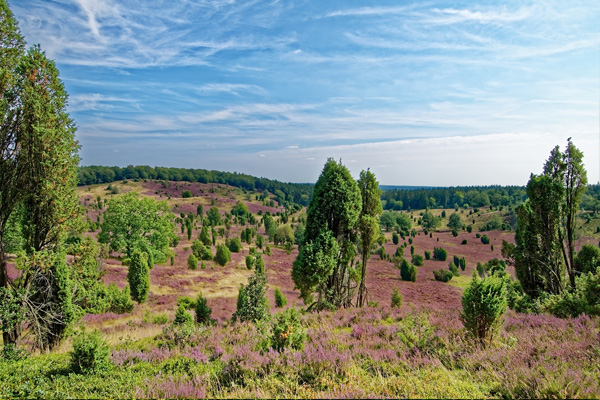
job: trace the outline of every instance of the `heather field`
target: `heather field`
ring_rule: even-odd
[[[443,224],[437,231],[427,232],[413,221],[414,236],[393,244],[392,232],[385,232],[384,254],[372,254],[368,265],[367,282],[369,306],[329,312],[301,312],[300,322],[307,335],[302,348],[277,351],[269,346],[270,322],[232,322],[240,284],[246,284],[253,272],[246,267],[245,258],[256,244],[245,243],[224,267],[211,260],[202,261],[204,268],[189,269],[187,262],[193,242],[201,232],[201,224],[194,225],[190,240],[177,224],[178,243],[171,259],[150,269],[150,289],[145,303],[135,305],[131,313],[117,314],[111,312],[85,315],[76,325],[73,331],[98,329],[110,347],[110,369],[88,375],[74,374],[68,361],[73,339],[69,338],[50,354],[35,353],[19,362],[0,362],[0,397],[36,397],[269,398],[599,398],[600,394],[600,320],[585,316],[563,319],[544,314],[523,314],[508,310],[492,343],[485,346],[469,337],[461,320],[461,298],[477,264],[501,257],[502,240],[514,243],[514,232],[497,230],[485,232],[491,243],[483,245],[478,227],[502,211],[483,208],[476,212],[461,210],[474,231],[461,230],[455,237]],[[256,193],[221,184],[141,181],[115,184],[114,195],[104,184],[81,187],[77,190],[88,220],[97,222],[110,198],[132,191],[157,200],[166,200],[174,215],[196,213],[199,204],[205,212],[214,205],[224,217],[241,200],[255,216],[283,211],[268,199],[258,199]],[[270,255],[263,248],[270,313],[276,315],[275,289],[279,289],[287,299],[286,308],[305,308],[290,274],[299,250],[267,242]],[[179,297],[195,298],[200,292],[212,309],[213,325],[173,325]],[[399,247],[402,257],[411,260],[411,245],[414,253],[421,256],[439,246],[448,251],[448,261],[425,259],[414,282],[400,280],[400,271],[391,260]],[[127,268],[120,253],[110,252],[102,258],[103,282],[122,288],[127,284]],[[452,257],[465,258],[466,268],[447,284],[434,280],[433,270],[446,269]],[[246,226],[231,225],[216,236],[216,244],[237,236]],[[578,245],[598,242],[596,218],[586,228],[589,235],[581,235]],[[391,296],[396,288],[403,298],[401,308],[391,308]],[[292,226],[305,215],[306,208],[289,216]],[[423,210],[404,211],[415,221]],[[84,234],[97,239],[98,226]],[[265,226],[259,226],[257,235],[266,235]],[[191,197],[182,198],[183,190],[190,191]],[[432,210],[438,217],[444,210]],[[11,274],[18,274],[11,262]]]

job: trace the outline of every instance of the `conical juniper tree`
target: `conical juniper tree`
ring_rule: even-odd
[[[357,184],[346,167],[332,159],[328,159],[315,185],[312,198],[308,207],[306,229],[303,242],[300,246],[299,254],[293,265],[292,276],[296,288],[300,290],[301,295],[307,304],[314,301],[313,293],[318,292],[317,305],[337,308],[351,305],[353,290],[351,277],[356,275],[352,263],[356,255],[355,240],[355,230],[361,209],[361,195]]]

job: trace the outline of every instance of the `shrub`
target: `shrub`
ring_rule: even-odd
[[[255,322],[265,319],[268,315],[269,306],[268,305],[268,301],[265,296],[266,288],[266,276],[262,273],[255,272],[255,274],[249,278],[248,284],[247,286],[241,285],[239,290],[237,302],[237,308],[232,317],[233,321],[250,321]]]
[[[392,237],[392,241],[394,245],[398,245],[399,239],[399,235],[395,232],[393,232]]]
[[[461,243],[463,245],[467,245],[468,243],[467,239],[463,239]]]
[[[490,241],[489,237],[485,234],[483,235],[482,235],[480,239],[483,244],[487,244],[486,245],[490,243]]]
[[[468,233],[472,233],[472,225],[468,225],[467,227],[467,231]]]
[[[411,245],[410,250],[411,255],[415,254],[414,253],[414,246]]]
[[[557,295],[550,295],[542,301],[543,307],[545,310],[561,318],[576,317],[584,313],[591,316],[596,316],[600,315],[600,267],[598,267],[595,273],[590,272],[576,277],[575,290],[566,290]]]
[[[192,193],[188,190],[184,190],[182,193],[182,198],[190,198],[192,197]]]
[[[433,271],[434,277],[436,281],[447,282],[451,280],[453,276],[452,272],[448,270],[442,269],[438,269],[440,270],[435,270]]]
[[[274,350],[281,351],[287,347],[298,350],[302,348],[303,344],[307,337],[306,332],[301,323],[298,311],[294,308],[290,308],[276,315],[272,327],[271,343]]]
[[[403,259],[401,263],[400,268],[401,279],[405,281],[410,281],[414,282],[416,281],[417,273],[417,268],[406,260],[407,259]]]
[[[70,353],[70,369],[75,373],[79,373],[86,374],[100,372],[107,369],[110,365],[109,356],[110,358],[110,348],[101,336],[99,330],[95,330],[90,333],[82,332],[75,336],[73,343],[73,349]]]
[[[449,270],[452,274],[454,276],[458,276],[460,275],[457,265],[452,262],[450,262],[449,265]]]
[[[182,296],[177,298],[177,306],[183,306],[185,310],[189,310],[195,308],[196,302],[195,304],[195,300],[188,296]]]
[[[214,260],[215,260],[218,264],[222,266],[226,265],[226,263],[230,261],[231,255],[231,253],[227,246],[223,244],[221,244],[217,246],[216,256],[215,254]]]
[[[5,343],[0,354],[0,360],[2,360],[10,362],[14,362],[19,361],[26,358],[28,354],[26,350],[18,347],[12,343]]]
[[[507,306],[506,287],[506,281],[500,277],[494,276],[481,279],[475,273],[470,285],[466,288],[462,298],[462,302],[463,310],[461,314],[461,318],[465,327],[470,335],[476,338],[484,345],[487,339],[491,344],[494,335],[500,327],[502,316],[506,310]]]
[[[234,238],[230,240],[228,244],[228,247],[231,252],[237,253],[241,251],[242,247],[241,240],[238,238]]]
[[[435,260],[442,261],[446,261],[447,257],[447,251],[444,249],[440,247],[434,247],[433,254],[433,259]]]
[[[452,230],[452,235],[453,237],[457,237],[458,235],[458,234],[457,230],[453,229],[455,230]]]
[[[139,303],[143,303],[146,299],[149,289],[149,277],[148,258],[147,254],[135,248],[132,253],[127,278],[130,286],[131,298]]]
[[[596,268],[600,267],[600,249],[592,245],[585,244],[579,252],[577,252],[574,263],[575,270],[583,273],[594,272]]]
[[[192,270],[196,270],[198,266],[198,260],[194,254],[192,252],[187,259],[188,268]]]
[[[249,255],[245,257],[245,264],[247,268],[247,269],[251,270],[254,266],[255,262],[255,258],[253,255]]]
[[[183,305],[179,305],[176,312],[174,321],[173,322],[174,325],[181,325],[188,324],[193,322],[193,318],[191,314],[187,312]]]
[[[196,323],[201,324],[208,324],[212,323],[211,316],[212,310],[207,304],[207,300],[203,297],[201,293],[199,293],[195,303],[195,319]]]
[[[154,324],[159,325],[163,325],[167,323],[168,322],[168,318],[167,314],[161,313],[162,314],[157,314],[152,317],[151,322]]]
[[[430,260],[431,256],[431,252],[430,251],[426,251],[424,252],[425,258],[426,260]]]
[[[399,292],[398,288],[394,287],[391,298],[391,308],[401,308],[402,302],[402,296]]]
[[[418,266],[422,266],[424,262],[424,259],[422,255],[420,255],[416,254],[418,255],[413,255],[411,262],[413,265]]]
[[[265,266],[264,261],[262,258],[262,255],[258,254],[255,257],[255,261],[254,266],[256,273],[263,274],[265,270]]]
[[[465,257],[464,257],[460,259],[459,262],[458,266],[460,267],[462,271],[465,271],[466,267],[466,262]]]
[[[277,308],[281,308],[285,307],[287,303],[287,299],[286,298],[278,287],[275,290],[275,305]]]

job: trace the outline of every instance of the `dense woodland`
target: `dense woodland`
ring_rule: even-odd
[[[0,113],[2,117],[0,148],[0,397],[166,397],[170,398],[239,397],[531,397],[584,398],[600,396],[600,223],[597,186],[588,187],[582,153],[569,138],[563,151],[556,145],[539,174],[532,173],[526,187],[471,187],[381,191],[376,176],[367,169],[355,180],[343,163],[328,158],[315,185],[287,184],[237,173],[145,167],[79,167],[75,122],[66,113],[67,96],[55,66],[38,46],[27,48],[5,0],[0,0]]]

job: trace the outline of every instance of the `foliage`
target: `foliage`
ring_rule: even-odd
[[[228,247],[224,244],[219,244],[216,249],[216,253],[214,259],[218,264],[222,266],[226,265],[226,263],[230,261],[231,257],[231,253]]]
[[[449,216],[449,220],[447,224],[447,226],[451,229],[456,231],[461,230],[464,226],[460,215],[456,211]]]
[[[332,159],[328,159],[315,185],[312,199],[308,207],[306,227],[304,243],[300,247],[299,254],[293,265],[292,278],[305,301],[311,302],[313,292],[318,291],[323,299],[337,307],[348,305],[351,299],[349,264],[356,254],[352,234],[359,219],[361,208],[361,194],[359,188],[346,167]]]
[[[213,206],[207,212],[206,217],[208,222],[210,226],[216,226],[221,225],[222,221],[221,216],[217,207]]]
[[[489,244],[490,242],[490,241],[489,237],[485,234],[481,236],[480,239],[483,244]]]
[[[207,325],[212,323],[211,314],[212,316],[212,309],[208,306],[206,298],[203,297],[201,293],[199,293],[197,298],[195,302],[195,322],[199,324],[203,324]]]
[[[99,243],[109,243],[112,251],[125,251],[130,258],[135,247],[144,248],[148,254],[152,256],[152,260],[162,264],[170,254],[169,246],[174,236],[173,216],[166,201],[156,201],[149,197],[138,198],[136,193],[132,192],[109,200],[108,207],[104,214],[104,220],[102,226],[102,231],[98,236]]]
[[[502,317],[507,308],[506,289],[506,281],[502,278],[493,276],[481,279],[475,273],[471,282],[465,291],[462,298],[463,310],[461,314],[461,318],[469,334],[476,338],[484,344],[486,340],[491,344],[493,338],[500,326]]]
[[[254,268],[255,260],[255,256],[253,255],[249,255],[245,257],[245,264],[247,268],[248,269],[250,270]]]
[[[449,270],[452,274],[454,276],[460,276],[459,270],[457,266],[452,262],[450,262],[449,265]]]
[[[594,245],[584,244],[581,249],[576,255],[575,260],[575,270],[579,273],[583,273],[594,272],[600,265],[600,249]]]
[[[110,364],[110,348],[103,339],[99,331],[95,330],[90,333],[82,332],[76,335],[73,341],[73,349],[70,353],[70,368],[74,373],[83,374],[89,374],[101,372],[109,368]]]
[[[571,290],[565,290],[560,294],[547,296],[542,300],[543,308],[547,311],[560,318],[575,317],[584,314],[591,316],[600,316],[600,267],[598,267],[594,273],[590,272],[576,277],[576,282],[575,289]]]
[[[187,262],[188,268],[192,270],[196,270],[198,266],[198,260],[194,254],[195,253],[191,253],[188,257]]]
[[[255,274],[249,278],[248,283],[245,287],[242,283],[240,287],[238,295],[236,312],[232,316],[233,321],[248,321],[255,322],[263,320],[269,316],[269,308],[268,301],[265,295],[266,291],[266,276],[262,273],[255,272]]]
[[[406,260],[407,259],[402,259],[401,263],[400,264],[400,271],[401,279],[405,281],[410,281],[415,282],[417,277],[417,268]]]
[[[306,331],[303,327],[300,320],[300,316],[298,312],[295,308],[290,308],[280,313],[276,314],[272,327],[271,343],[274,350],[281,351],[285,348],[289,348],[298,350],[302,349],[304,343],[307,337]]]
[[[426,260],[430,260],[431,256],[431,252],[429,251],[424,251],[424,255]]]
[[[206,245],[202,243],[202,242],[198,240],[194,240],[192,243],[191,248],[193,252],[197,259],[202,260],[211,260],[213,259],[213,255],[210,246],[210,237],[209,240],[209,245]]]
[[[193,318],[192,314],[187,311],[183,304],[179,304],[181,305],[178,305],[173,323],[175,325],[184,325],[193,323],[194,318]]]
[[[441,269],[433,271],[435,281],[447,282],[451,280],[454,275],[451,271],[444,269]]]
[[[228,248],[231,252],[238,253],[242,250],[242,246],[241,241],[240,239],[236,237],[237,238],[232,238],[228,243]]]
[[[147,254],[136,248],[132,251],[130,264],[127,276],[128,281],[131,293],[131,298],[135,301],[141,304],[145,301],[149,290],[149,277],[148,258]]]
[[[275,305],[277,308],[281,308],[285,307],[287,303],[287,299],[286,298],[278,287],[277,289],[276,287],[274,295],[275,297]]]
[[[411,263],[416,266],[423,266],[424,263],[424,259],[422,255],[415,254],[412,258]]]
[[[433,259],[435,260],[442,261],[446,261],[447,257],[447,252],[444,248],[438,247],[434,247],[433,252]]]
[[[421,223],[424,228],[428,230],[434,230],[440,226],[441,222],[441,218],[439,217],[434,216],[430,211],[426,211],[423,215],[421,219]]]
[[[399,292],[398,288],[394,287],[391,298],[391,307],[394,308],[401,308],[402,302],[402,296]]]

